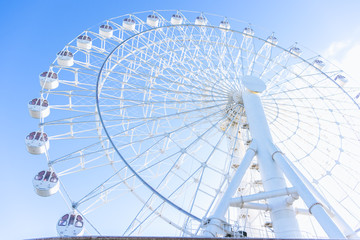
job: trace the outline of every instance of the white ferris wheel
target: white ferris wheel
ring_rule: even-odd
[[[355,238],[360,227],[360,110],[351,89],[346,89],[347,76],[324,59],[296,44],[288,48],[280,47],[274,33],[263,37],[256,35],[250,24],[216,15],[185,11],[148,11],[112,18],[83,32],[59,51],[55,60],[40,76],[41,95],[28,103],[30,115],[41,120],[38,128],[26,137],[27,150],[33,154],[44,154],[48,162],[43,169],[35,169],[33,184],[37,194],[44,197],[61,193],[70,210],[58,219],[52,219],[60,236],[108,234],[107,229],[119,229],[118,235],[165,235],[217,237],[306,238],[312,237]],[[125,209],[131,211],[112,220],[107,214],[118,215]],[[120,221],[127,224],[123,229],[118,227]]]

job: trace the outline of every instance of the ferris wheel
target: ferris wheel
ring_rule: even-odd
[[[256,35],[250,24],[216,15],[186,11],[148,11],[112,18],[83,32],[59,51],[54,62],[39,75],[41,89],[40,96],[28,102],[30,116],[40,119],[39,128],[30,133],[25,140],[28,151],[32,154],[43,154],[48,163],[38,170],[33,180],[35,192],[42,197],[61,194],[70,209],[54,221],[60,236],[107,234],[115,229],[119,230],[118,235],[168,235],[217,237],[338,238],[355,238],[360,227],[360,131],[360,112],[355,93],[346,90],[348,76],[319,56],[296,44],[288,48],[280,47],[275,34]],[[121,213],[116,222],[107,216]],[[123,228],[118,227],[120,221],[126,223]]]

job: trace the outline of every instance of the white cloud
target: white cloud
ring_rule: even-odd
[[[352,40],[342,41],[334,42],[325,50],[323,54],[324,58],[328,60],[333,63],[340,68],[351,77],[351,80],[354,81],[353,84],[360,85],[360,42]]]
[[[341,60],[341,64],[343,65],[344,69],[344,71],[348,72],[350,75],[356,78],[355,80],[356,80],[360,81],[360,43],[359,43],[352,46]]]
[[[325,52],[324,56],[327,58],[332,58],[341,56],[344,52],[344,50],[348,49],[348,48],[352,43],[352,41],[348,40],[346,41],[340,41],[331,43],[327,50]]]

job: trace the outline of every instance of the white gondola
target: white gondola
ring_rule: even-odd
[[[64,237],[69,236],[79,236],[83,235],[84,231],[84,222],[82,216],[75,212],[70,213],[66,214],[60,218],[57,224],[56,228],[59,235]]]
[[[224,20],[220,22],[219,27],[222,28],[226,29],[230,29],[230,25],[228,21]]]
[[[99,33],[102,37],[107,38],[111,38],[113,35],[113,29],[110,25],[106,24],[104,24],[100,26],[99,29]]]
[[[234,231],[232,235],[233,237],[234,238],[247,238],[247,232],[245,231],[238,230],[240,231]]]
[[[89,36],[85,35],[80,35],[77,39],[77,47],[84,49],[89,50],[92,48],[92,40]]]
[[[245,27],[243,31],[243,33],[247,35],[246,37],[250,37],[254,36],[254,30],[250,27]]]
[[[159,19],[156,15],[152,14],[148,16],[146,22],[149,26],[154,27],[158,27],[159,25]]]
[[[342,87],[348,82],[348,81],[345,76],[341,75],[337,75],[334,80]]]
[[[177,25],[182,24],[183,20],[182,16],[178,14],[173,14],[171,18],[171,24],[173,25]]]
[[[135,20],[134,20],[130,18],[125,18],[123,21],[122,25],[126,30],[133,31],[135,30],[135,24],[136,26]]]
[[[71,52],[67,50],[61,50],[57,55],[57,63],[61,66],[69,67],[73,65],[74,63],[74,58],[72,52]]]
[[[195,22],[196,25],[198,25],[202,26],[207,24],[207,20],[204,16],[200,15],[201,16],[196,17]]]
[[[356,100],[359,100],[360,98],[360,91],[355,97]]]
[[[27,149],[29,153],[37,155],[37,154],[41,154],[45,153],[46,150],[49,149],[49,141],[46,133],[40,132],[32,132],[26,137],[25,141],[27,148]]]
[[[52,72],[44,72],[40,74],[39,77],[41,87],[42,87],[49,90],[56,89],[59,85],[58,76],[56,73]]]
[[[325,67],[325,63],[321,60],[320,59],[316,59],[315,61],[314,59],[313,65],[317,68],[321,70]]]
[[[271,44],[272,45],[277,45],[278,43],[278,39],[274,36],[270,36],[267,38],[267,42]]]
[[[47,171],[43,170],[44,171],[41,171],[35,176],[33,180],[33,184],[35,191],[39,196],[46,197],[50,196],[54,194],[58,191],[60,186],[58,177],[54,171],[48,170]]]
[[[44,118],[48,116],[49,116],[50,112],[49,104],[47,100],[45,99],[37,98],[33,98],[28,104],[29,114],[30,112],[31,117],[41,119],[39,118]]]
[[[302,52],[300,48],[296,47],[292,47],[290,50],[290,51],[293,55],[291,56],[300,56]]]

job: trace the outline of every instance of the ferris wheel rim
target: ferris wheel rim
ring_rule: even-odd
[[[99,93],[100,85],[100,78],[104,67],[107,61],[111,56],[121,45],[135,37],[141,34],[152,31],[165,28],[187,26],[196,27],[200,27],[195,24],[182,24],[180,25],[167,25],[155,28],[151,28],[137,33],[127,38],[116,46],[110,53],[108,53],[102,64],[97,77],[96,88],[96,105],[97,113],[100,118],[102,127],[104,130],[108,139],[121,159],[137,177],[137,179],[141,179],[141,182],[153,189],[162,200],[168,200],[166,202],[176,209],[180,211],[186,215],[202,223],[202,220],[193,215],[177,205],[170,200],[164,196],[150,185],[134,170],[126,159],[122,155],[119,150],[115,145],[108,131],[103,119],[99,100],[100,96],[100,91]],[[348,92],[329,76],[324,72],[320,69],[316,68],[312,63],[305,59],[299,56],[295,56],[303,62],[317,69],[323,75],[329,80],[336,84],[357,106],[360,110],[359,104],[350,96]],[[229,32],[234,32],[238,33],[242,35],[248,35],[237,30],[229,29],[223,29],[223,28],[211,25],[205,25],[200,28],[208,28],[221,29],[225,30]],[[282,47],[278,45],[274,45],[279,49],[290,54],[294,55],[289,50]],[[269,42],[264,39],[257,36],[250,36],[257,39],[263,42]],[[119,17],[108,19],[110,20],[122,17],[120,15]],[[128,14],[122,16],[130,16]],[[150,11],[142,11],[145,12],[152,12]],[[198,12],[192,11],[195,13],[200,13]],[[162,11],[168,11],[167,9]],[[131,14],[136,14],[135,12]],[[169,24],[169,22],[166,23]]]
[[[97,77],[96,88],[96,105],[100,121],[105,132],[110,142],[118,155],[121,159],[136,177],[155,194],[171,206],[197,221],[202,222],[203,220],[197,217],[191,213],[185,210],[174,203],[164,196],[142,178],[131,166],[128,162],[122,155],[113,141],[108,131],[103,119],[101,112],[99,98],[100,93],[99,91],[102,72],[104,68],[107,61],[117,49],[127,42],[136,37],[140,35],[155,31],[161,29],[170,28],[185,27],[200,27],[196,24],[181,24],[179,25],[168,25],[157,27],[152,28],[136,33],[124,40],[120,43],[106,56],[100,69]],[[349,95],[347,91],[320,69],[316,67],[311,63],[307,60],[293,53],[289,50],[285,48],[275,44],[274,48],[275,47],[299,59],[310,66],[313,67],[329,80],[337,85],[337,87],[341,89],[358,107],[360,110],[360,107],[353,98]],[[250,37],[255,38],[265,43],[269,43],[268,41],[262,38],[255,35],[250,35],[246,33],[236,30],[232,29],[227,29],[216,26],[210,25],[199,26],[202,28],[220,29],[246,36]]]

